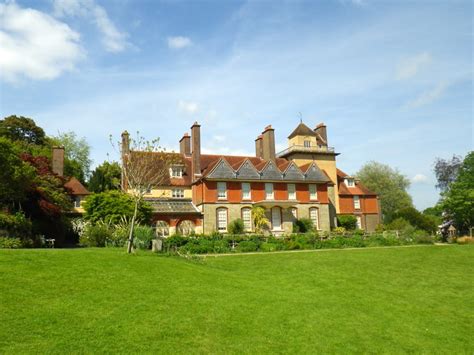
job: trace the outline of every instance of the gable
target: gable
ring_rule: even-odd
[[[231,179],[235,178],[235,173],[231,167],[229,165],[224,159],[221,159],[215,166],[211,172],[209,173],[207,177],[213,179]]]
[[[328,179],[326,176],[320,169],[317,165],[313,163],[308,169],[306,173],[305,174],[306,180],[311,181],[321,182],[325,181],[324,182],[328,181]]]
[[[236,174],[236,178],[239,179],[250,179],[248,180],[260,179],[260,175],[256,169],[254,167],[249,160],[246,160],[240,167],[237,172]]]
[[[264,180],[280,180],[282,179],[282,175],[281,173],[276,167],[272,161],[269,161],[267,165],[265,167],[261,172],[261,179]]]
[[[294,162],[291,162],[284,174],[284,179],[287,180],[293,180],[302,181],[306,178],[305,177],[298,167],[296,165]]]

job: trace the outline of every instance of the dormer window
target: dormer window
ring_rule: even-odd
[[[353,178],[346,178],[345,181],[346,186],[349,187],[355,187],[355,182]]]
[[[183,176],[183,167],[179,166],[174,166],[170,168],[170,176],[174,178],[182,178]]]

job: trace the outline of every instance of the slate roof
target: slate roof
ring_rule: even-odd
[[[191,200],[182,200],[160,199],[155,199],[151,198],[145,200],[153,207],[153,212],[163,214],[202,214],[194,205]]]
[[[355,184],[355,186],[350,188],[346,185],[344,180],[346,177],[350,177],[349,175],[339,169],[337,169],[338,185],[339,195],[357,195],[376,196],[377,194],[371,191],[364,186],[360,181],[354,180]]]
[[[65,183],[64,187],[70,191],[68,192],[72,195],[89,195],[90,193],[82,184],[77,178],[73,177],[71,177],[69,181]]]
[[[288,139],[290,139],[296,136],[310,136],[317,137],[318,135],[310,128],[303,123],[301,122],[288,137]]]

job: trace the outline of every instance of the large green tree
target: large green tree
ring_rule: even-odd
[[[94,170],[91,175],[89,182],[89,190],[96,193],[112,190],[120,189],[121,175],[121,168],[118,162],[109,162],[105,161]]]
[[[413,206],[411,197],[407,191],[408,187],[410,186],[410,182],[408,178],[402,174],[396,169],[394,169],[387,165],[372,161],[365,164],[356,174],[357,177],[366,187],[379,195],[382,213],[385,222],[392,220],[396,212],[401,209]]]
[[[41,127],[37,126],[33,119],[21,116],[12,115],[0,120],[0,137],[4,137],[8,138],[13,141],[20,141],[27,144],[41,145],[45,144],[46,140],[46,136],[44,131]]]
[[[19,153],[19,149],[9,139],[0,137],[0,206],[6,206],[9,204],[17,204],[24,200],[27,192],[33,183],[35,172],[34,168],[20,158]]]
[[[441,204],[450,219],[452,219],[456,227],[463,232],[467,232],[469,228],[474,226],[474,152],[468,153],[458,171],[456,179],[449,186],[448,190],[442,194],[442,200]]]
[[[86,200],[83,206],[85,210],[85,218],[92,222],[104,221],[114,223],[118,223],[124,216],[130,220],[133,218],[135,211],[135,202],[131,195],[118,191],[109,191],[90,195]],[[148,223],[152,213],[152,209],[149,204],[142,200],[138,205],[136,209],[136,220],[143,223]]]
[[[55,145],[62,146],[65,148],[65,159],[64,172],[65,176],[76,176],[83,184],[90,174],[90,166],[92,162],[90,158],[90,147],[85,138],[84,137],[80,138],[74,132],[70,131],[69,132],[59,133],[58,135],[51,138],[51,142]]]

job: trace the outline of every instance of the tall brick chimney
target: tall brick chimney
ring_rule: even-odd
[[[255,140],[256,157],[261,158],[263,157],[263,153],[262,148],[263,148],[262,144],[262,140],[263,136],[261,135],[259,135]]]
[[[180,153],[186,156],[191,156],[191,138],[187,132],[183,135],[183,136],[179,142],[180,144]]]
[[[64,176],[64,155],[65,157],[64,147],[60,147],[56,146],[52,148],[52,171],[59,176]]]
[[[321,137],[324,140],[323,145],[327,146],[328,145],[327,136],[327,132],[326,125],[323,123],[319,123],[314,130],[314,132],[318,133]]]
[[[201,147],[200,126],[197,121],[192,125],[191,129],[192,151],[192,162],[193,180],[195,180],[201,176],[200,158],[201,154]]]
[[[262,133],[262,158],[266,160],[274,160],[276,155],[275,150],[275,145],[274,130],[271,125],[267,125]]]

